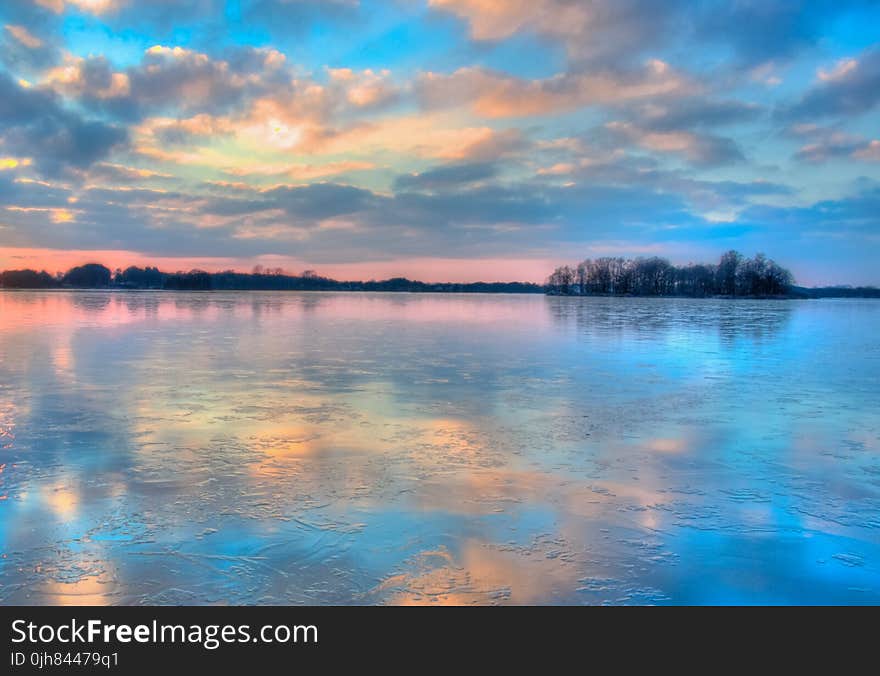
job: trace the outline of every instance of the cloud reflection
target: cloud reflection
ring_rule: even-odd
[[[880,507],[876,394],[880,365],[870,357],[880,328],[874,305],[865,301],[720,304],[712,301],[365,294],[5,293],[0,293],[0,491],[0,600],[6,603],[482,603],[874,602],[880,598],[874,538]]]

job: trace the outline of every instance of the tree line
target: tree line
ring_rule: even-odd
[[[427,292],[468,293],[543,293],[545,289],[539,284],[519,282],[429,283],[401,278],[395,278],[378,281],[340,281],[321,276],[309,269],[298,275],[289,275],[279,268],[266,269],[258,265],[250,274],[228,270],[220,272],[208,272],[200,270],[164,272],[155,267],[130,267],[113,271],[101,264],[90,263],[53,276],[44,271],[24,270],[9,270],[0,272],[0,287],[24,289],[76,288],[83,289],[153,289],[198,291],[225,290],[295,290]]]
[[[731,250],[723,254],[717,264],[691,264],[684,266],[675,266],[666,259],[658,257],[628,259],[617,257],[606,257],[584,260],[573,267],[565,265],[557,268],[547,280],[546,288],[548,293],[562,295],[616,295],[705,297],[710,296],[739,296],[762,297],[789,295],[795,280],[789,271],[760,253],[752,258],[745,258],[739,252]]]
[[[113,271],[101,264],[89,263],[55,275],[30,269],[0,271],[0,289],[45,289],[68,288],[103,289],[154,289],[203,291],[266,290],[374,291],[456,293],[545,293],[560,295],[738,296],[755,297],[786,296],[804,298],[861,297],[880,298],[880,289],[873,287],[849,287],[839,286],[812,288],[795,286],[791,273],[763,255],[746,258],[734,250],[723,254],[717,264],[695,264],[675,266],[665,259],[656,257],[631,259],[608,257],[585,260],[573,267],[563,266],[555,270],[544,285],[521,282],[429,283],[400,278],[375,281],[337,281],[308,270],[296,275],[286,274],[283,269],[257,267],[250,273],[232,271],[208,272],[200,270],[164,272],[155,267],[130,267]]]

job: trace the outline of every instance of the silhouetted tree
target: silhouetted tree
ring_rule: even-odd
[[[573,292],[573,286],[577,276],[576,271],[568,266],[563,266],[558,268],[552,273],[548,279],[547,284],[553,292],[564,294],[569,294]]]
[[[716,291],[721,294],[726,295],[735,295],[737,287],[736,281],[738,268],[743,257],[737,251],[731,250],[722,255],[717,267],[716,278]]]
[[[765,296],[785,294],[793,282],[791,273],[774,262],[766,258],[763,253],[758,253],[754,258],[742,260],[737,270],[736,283],[736,290],[739,295]]]
[[[36,289],[45,288],[53,288],[59,286],[59,281],[44,271],[37,272],[33,270],[25,269],[27,270],[11,270],[0,272],[0,287],[9,288],[32,288]]]
[[[547,280],[547,292],[558,294],[626,294],[650,296],[667,295],[699,296],[720,295],[770,296],[787,294],[794,281],[791,273],[760,253],[752,259],[744,259],[737,251],[729,251],[722,256],[718,265],[702,264],[691,264],[681,267],[674,266],[666,259],[657,257],[633,259],[611,258],[585,259],[573,269],[567,266],[558,267]]]
[[[213,289],[211,275],[205,271],[197,270],[193,270],[189,272],[181,272],[170,274],[165,277],[164,284],[164,289],[181,290],[191,290],[205,291]]]
[[[716,269],[714,265],[700,264],[691,264],[685,267],[677,269],[676,276],[676,293],[680,295],[693,296],[701,297],[702,296],[712,295],[715,291],[715,285]]]
[[[110,286],[111,276],[111,270],[101,264],[91,263],[69,269],[62,279],[62,284],[68,286],[79,288],[101,288]]]
[[[134,288],[159,289],[163,288],[165,275],[155,267],[150,267],[142,268],[131,266],[116,275],[114,279],[115,284],[124,288]]]

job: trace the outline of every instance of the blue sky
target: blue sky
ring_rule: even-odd
[[[399,274],[431,280],[542,279],[554,264],[603,255],[664,255],[678,263],[714,259],[727,248],[764,253],[790,267],[802,284],[880,284],[880,6],[875,2],[684,2],[537,0],[323,0],[198,0],[137,2],[133,0],[6,0],[0,17],[0,267],[45,267],[51,271],[91,259],[113,266],[154,261],[169,269],[274,266],[295,272],[308,267],[338,277],[382,277]]]

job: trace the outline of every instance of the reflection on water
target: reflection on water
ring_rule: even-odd
[[[335,603],[445,604],[618,603],[879,603],[880,586],[880,303],[873,301],[736,301],[384,294],[243,293],[239,294],[0,292],[0,603],[51,604],[118,603]]]

